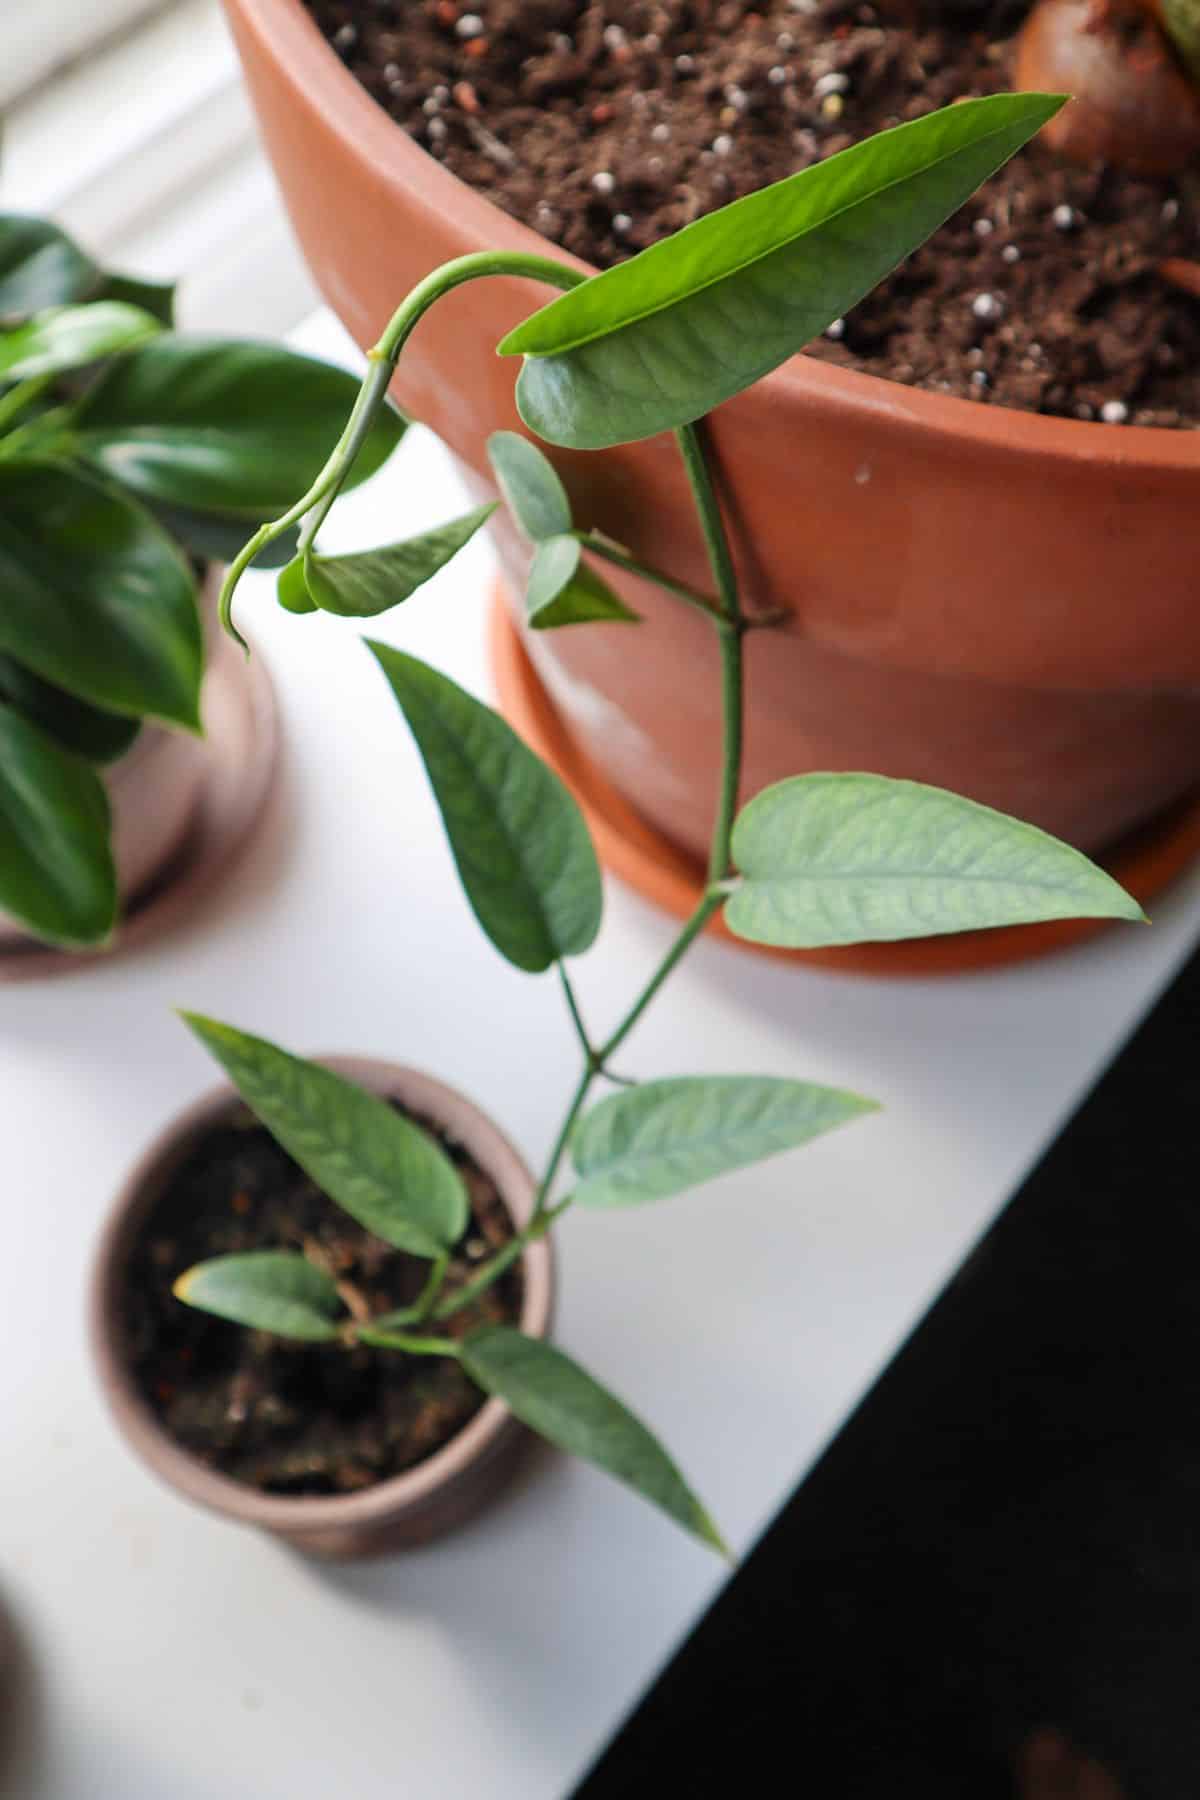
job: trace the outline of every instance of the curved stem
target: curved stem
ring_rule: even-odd
[[[612,1034],[599,1049],[598,1055],[602,1063],[614,1055],[638,1022],[662,986],[721,903],[724,896],[721,892],[706,891],[704,896],[677,936],[669,951]]]
[[[561,985],[572,1023],[589,1067],[595,1067],[595,1053],[581,1013],[576,995],[564,962],[560,960],[556,965]]]
[[[711,619],[721,618],[721,608],[713,598],[700,594],[657,568],[639,561],[594,532],[580,531],[575,534],[585,550],[619,568],[653,583]]]
[[[469,254],[445,264],[416,285],[394,313],[378,342],[367,354],[370,365],[350,417],[335,448],[306,494],[280,517],[261,526],[230,565],[220,594],[220,614],[223,627],[246,649],[247,645],[232,623],[232,598],[241,575],[266,545],[303,519],[310,509],[327,500],[314,528],[306,533],[304,543],[308,545],[342,485],[383,401],[398,358],[414,327],[437,299],[459,286],[476,279],[499,275],[535,279],[564,291],[579,285],[587,276],[552,259],[525,253],[484,251]]]

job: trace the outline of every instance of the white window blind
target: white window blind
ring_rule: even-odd
[[[6,105],[52,75],[61,67],[144,15],[162,8],[165,0],[0,0],[0,104]]]

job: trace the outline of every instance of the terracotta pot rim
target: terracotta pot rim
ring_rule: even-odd
[[[508,1407],[492,1397],[448,1443],[418,1465],[354,1494],[294,1498],[263,1493],[214,1470],[171,1439],[137,1389],[120,1351],[113,1319],[131,1243],[140,1222],[159,1196],[161,1182],[188,1148],[230,1112],[245,1105],[231,1084],[222,1083],[206,1091],[160,1129],[126,1178],[105,1223],[93,1263],[88,1304],[88,1335],[101,1384],[122,1434],[154,1472],[189,1497],[220,1512],[265,1529],[297,1535],[374,1526],[423,1503],[467,1467],[486,1459],[512,1420]],[[313,1059],[363,1084],[395,1094],[471,1139],[469,1147],[494,1180],[507,1207],[518,1217],[530,1209],[536,1184],[526,1164],[504,1133],[466,1095],[422,1070],[374,1057],[334,1054]],[[553,1251],[545,1237],[527,1249],[521,1263],[525,1281],[520,1327],[532,1335],[544,1335],[551,1321],[554,1284]]]
[[[739,408],[751,424],[754,413],[803,402],[807,411],[875,414],[877,425],[912,437],[978,443],[994,455],[1093,465],[1098,461],[1146,472],[1176,471],[1194,474],[1200,466],[1200,431],[1109,425],[1024,412],[909,387],[894,381],[797,355],[727,405]],[[475,191],[415,143],[366,92],[328,44],[299,0],[237,0],[238,12],[303,84],[330,130],[369,163],[382,187],[404,194],[407,206],[428,217],[455,213],[480,246],[498,245],[528,253],[555,254],[572,267],[592,273],[591,266],[546,240]],[[530,281],[531,299],[545,292]]]

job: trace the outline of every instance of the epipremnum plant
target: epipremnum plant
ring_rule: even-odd
[[[99,771],[129,750],[145,719],[199,732],[203,647],[196,568],[202,559],[228,560],[263,513],[282,506],[317,473],[358,384],[345,372],[277,346],[173,333],[173,288],[106,273],[51,222],[0,214],[0,907],[41,938],[72,947],[102,943],[114,926],[118,903],[107,793]],[[391,453],[405,423],[390,406],[375,413],[350,481],[363,480]],[[291,553],[286,540],[266,553],[277,562]]]
[[[581,1048],[581,1066],[525,1229],[460,1289],[444,1288],[447,1260],[467,1225],[467,1204],[457,1173],[431,1142],[379,1100],[261,1040],[205,1019],[189,1021],[261,1120],[328,1195],[376,1235],[430,1263],[425,1293],[411,1309],[360,1323],[348,1316],[330,1277],[298,1254],[272,1252],[214,1259],[187,1272],[176,1288],[181,1299],[242,1324],[331,1346],[365,1342],[415,1356],[450,1356],[537,1432],[622,1478],[703,1540],[721,1547],[711,1519],[654,1436],[561,1350],[496,1325],[455,1335],[454,1316],[570,1207],[614,1208],[659,1199],[808,1140],[872,1108],[856,1095],[788,1078],[701,1075],[620,1084],[611,1062],[674,967],[718,908],[735,934],[760,943],[808,948],[1078,916],[1140,917],[1138,905],[1081,854],[1031,827],[941,790],[867,774],[807,774],[775,784],[737,811],[742,739],[744,610],[705,451],[702,416],[802,347],[919,243],[1060,106],[1056,97],[1020,95],[969,101],[883,134],[689,226],[674,238],[591,280],[538,256],[479,253],[434,271],[403,302],[380,341],[350,421],[322,474],[290,509],[256,533],[233,565],[224,595],[225,615],[242,569],[284,532],[301,525],[299,553],[280,575],[280,598],[287,607],[369,617],[405,598],[474,530],[488,509],[416,540],[359,554],[322,556],[313,542],[373,420],[406,337],[425,309],[456,284],[495,273],[533,276],[567,291],[511,333],[499,350],[525,357],[516,392],[525,424],[552,443],[587,449],[674,431],[708,546],[715,592],[697,593],[576,523],[553,467],[528,438],[501,431],[490,442],[499,487],[535,550],[526,603],[536,629],[600,620],[636,624],[583,554],[645,575],[709,620],[721,646],[725,749],[705,893],[662,961],[608,1033],[597,1035],[580,1014],[567,963],[592,945],[601,923],[601,874],[583,817],[567,789],[496,714],[428,665],[377,642],[369,645],[418,742],[470,906],[497,949],[523,971],[556,970]],[[618,1088],[588,1109],[594,1083],[605,1077]],[[559,1176],[569,1155],[575,1180],[559,1195]]]

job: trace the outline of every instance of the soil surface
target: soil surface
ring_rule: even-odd
[[[323,1195],[247,1111],[229,1126],[213,1131],[186,1160],[156,1210],[129,1266],[123,1320],[127,1356],[136,1381],[172,1438],[216,1470],[269,1493],[323,1496],[359,1490],[414,1465],[446,1443],[481,1407],[485,1398],[454,1361],[341,1345],[308,1346],[253,1332],[195,1310],[172,1296],[173,1280],[195,1262],[218,1254],[280,1248],[304,1251],[358,1291],[376,1316],[413,1301],[429,1267],[365,1232]],[[513,1237],[513,1225],[494,1185],[458,1143],[434,1131],[464,1176],[474,1215],[448,1271],[448,1287],[460,1285],[489,1254]],[[518,1323],[522,1292],[519,1264],[473,1305],[445,1322],[445,1330],[457,1336],[484,1321]]]
[[[543,235],[599,266],[610,266],[701,215],[883,129],[958,99],[1012,88],[1012,38],[1026,8],[945,0],[938,24],[900,25],[858,0],[369,0],[304,0],[328,39],[361,83],[422,146],[467,182]],[[1200,424],[1200,301],[1170,289],[1155,271],[1160,258],[1198,255],[1198,185],[1075,167],[1035,144],[1017,157],[895,275],[809,350],[822,359],[975,401],[1086,419],[1176,427]]]

